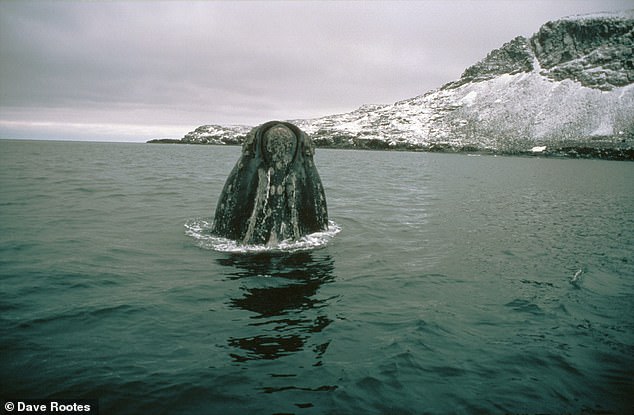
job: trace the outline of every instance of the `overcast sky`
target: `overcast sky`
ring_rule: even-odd
[[[517,35],[531,36],[545,22],[570,15],[633,9],[634,0],[525,0],[469,1],[465,0],[317,2],[297,1],[196,1],[146,2],[12,1],[0,0],[0,138],[21,138],[144,141],[153,138],[179,138],[202,123],[257,125],[272,119],[310,118],[351,111],[366,103],[390,103],[422,94],[458,78],[462,71]]]

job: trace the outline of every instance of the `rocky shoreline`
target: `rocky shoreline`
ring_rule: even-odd
[[[336,144],[314,140],[317,148],[355,150],[390,151],[401,151],[480,155],[497,155],[504,156],[537,157],[582,159],[595,159],[625,161],[634,161],[634,147],[626,145],[598,146],[594,147],[584,144],[547,147],[541,151],[525,150],[510,150],[504,151],[488,149],[481,149],[473,146],[455,147],[440,143],[433,144],[429,146],[416,145],[411,143],[400,143],[396,145],[390,145],[381,140],[367,140],[363,142],[345,143]],[[241,140],[234,140],[228,143],[203,143],[189,142],[178,139],[156,139],[146,142],[150,144],[175,144],[210,145],[241,146]]]

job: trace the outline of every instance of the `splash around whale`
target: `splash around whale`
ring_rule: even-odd
[[[210,235],[232,241],[243,246],[261,246],[270,247],[297,242],[308,235],[332,231],[332,224],[329,228],[328,213],[324,189],[313,160],[315,148],[311,139],[296,126],[290,123],[278,121],[270,121],[251,130],[244,141],[241,156],[229,175],[218,201]]]
[[[324,231],[315,232],[304,236],[294,241],[283,241],[274,245],[246,245],[237,241],[214,235],[212,232],[213,224],[213,218],[209,217],[190,218],[184,225],[186,229],[185,234],[193,239],[198,247],[202,249],[234,254],[259,254],[263,253],[278,254],[283,254],[307,251],[311,251],[327,246],[336,235],[342,230],[341,226],[329,219],[328,228]]]

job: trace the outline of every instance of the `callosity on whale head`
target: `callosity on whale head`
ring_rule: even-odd
[[[326,200],[322,183],[313,161],[314,145],[309,137],[295,125],[286,122],[270,121],[250,131],[243,145],[241,156],[227,179],[217,205],[212,231],[215,235],[234,240],[246,245],[273,245],[286,240],[296,240],[307,234],[328,229],[328,218]]]

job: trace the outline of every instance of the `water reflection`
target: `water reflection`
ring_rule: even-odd
[[[230,354],[234,361],[241,362],[259,359],[275,359],[304,350],[310,337],[326,328],[332,321],[326,314],[326,306],[333,298],[325,298],[318,295],[319,288],[334,279],[334,260],[328,255],[317,256],[310,252],[280,254],[262,253],[254,255],[233,255],[217,260],[222,265],[234,268],[229,277],[240,281],[244,296],[230,300],[230,306],[252,313],[250,326],[255,334],[245,337],[233,337],[228,340],[229,345],[241,351]],[[320,358],[326,351],[329,341],[311,346],[316,360],[315,366],[321,364]]]

